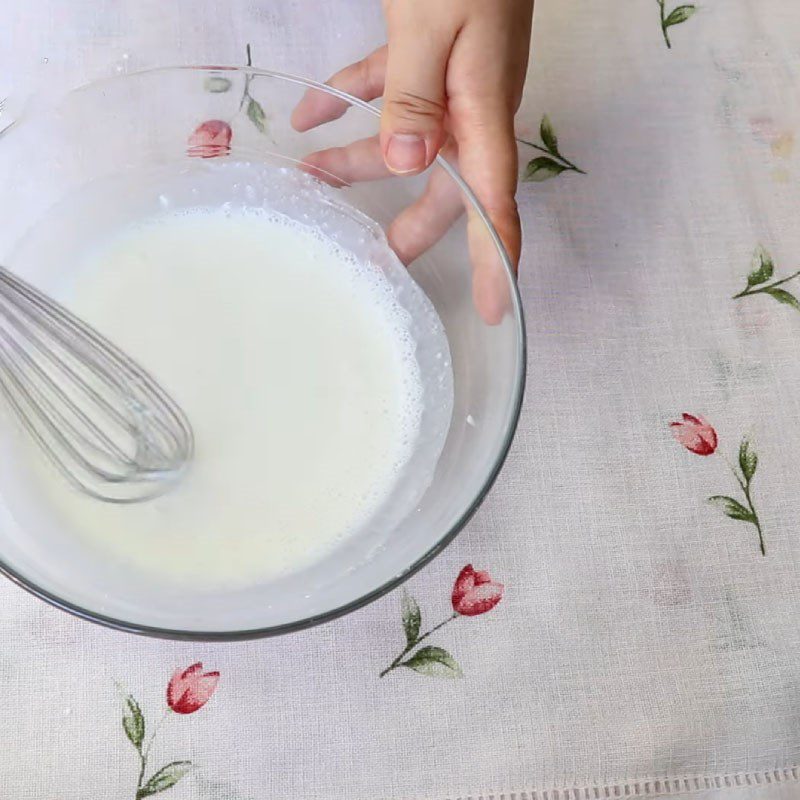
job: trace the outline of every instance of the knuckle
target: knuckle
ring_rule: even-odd
[[[355,76],[356,82],[361,86],[370,94],[381,94],[383,90],[385,63],[385,48],[381,48],[360,60],[354,64]]]
[[[518,208],[516,201],[513,195],[502,195],[500,196],[487,199],[483,202],[484,208],[492,219],[510,225],[518,225],[520,220]]]
[[[389,112],[397,121],[415,123],[424,120],[437,123],[444,117],[445,109],[443,104],[420,95],[404,91],[398,91],[386,100],[386,107]]]
[[[364,58],[356,63],[357,82],[366,87],[370,87],[372,79],[372,69],[369,58]]]

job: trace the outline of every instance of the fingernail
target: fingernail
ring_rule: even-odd
[[[389,139],[385,157],[388,168],[394,172],[400,174],[414,172],[424,169],[426,160],[426,147],[424,139],[414,134],[392,134]]]

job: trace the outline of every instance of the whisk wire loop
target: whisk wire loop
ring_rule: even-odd
[[[150,374],[106,338],[55,301],[5,268],[0,266],[0,389],[22,424],[59,472],[80,490],[100,500],[118,503],[137,502],[163,493],[191,459],[194,448],[193,432],[185,413]]]

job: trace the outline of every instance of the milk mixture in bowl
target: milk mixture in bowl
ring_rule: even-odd
[[[81,495],[39,462],[26,472],[26,498],[11,509],[22,521],[31,502],[54,523],[66,558],[106,565],[119,576],[210,590],[237,589],[301,571],[340,546],[391,526],[410,513],[432,479],[452,410],[452,379],[445,333],[427,298],[404,272],[374,225],[320,194],[309,179],[286,170],[231,164],[199,167],[173,176],[155,192],[152,180],[130,195],[125,209],[99,211],[93,227],[75,219],[80,201],[54,215],[47,238],[63,243],[69,269],[59,276],[44,268],[49,245],[32,235],[19,253],[35,281],[143,364],[186,411],[195,432],[196,457],[175,489],[154,500],[127,506],[108,505]],[[99,185],[91,191],[95,208],[109,188]]]

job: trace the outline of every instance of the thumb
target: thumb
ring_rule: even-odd
[[[445,32],[428,29],[419,21],[415,21],[408,10],[410,4],[397,4],[399,9],[390,13],[386,77],[380,139],[383,156],[388,168],[396,174],[409,174],[422,171],[432,162],[444,142],[445,92],[445,77],[452,40]]]

